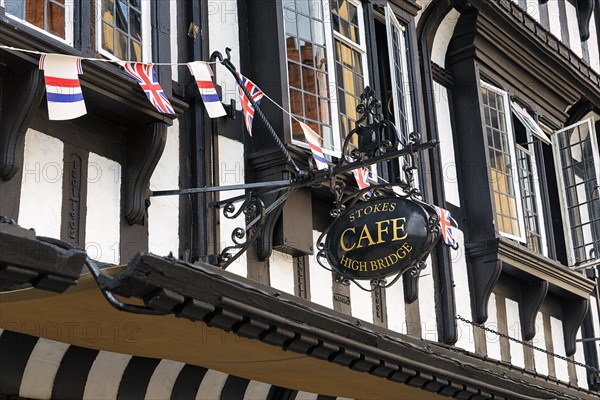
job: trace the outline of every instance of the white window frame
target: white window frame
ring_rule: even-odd
[[[521,145],[527,152],[531,160],[531,166],[532,170],[531,172],[534,178],[533,182],[535,191],[536,202],[538,221],[538,225],[541,242],[541,249],[540,253],[545,256],[548,256],[548,247],[545,223],[544,214],[544,209],[541,197],[541,188],[539,178],[537,162],[535,155],[535,150],[533,146],[533,140],[534,134],[525,126],[527,135],[527,147]],[[523,222],[524,220],[524,210],[523,212]],[[519,179],[518,175],[516,179]]]
[[[328,72],[330,99],[331,124],[334,135],[333,149],[323,148],[323,153],[337,158],[341,157],[342,146],[343,142],[340,133],[339,110],[337,100],[337,80],[335,66],[336,64],[334,47],[336,38],[350,47],[362,53],[364,86],[369,86],[369,77],[367,60],[366,43],[364,20],[364,13],[361,2],[357,0],[346,0],[357,7],[358,15],[358,26],[361,45],[355,43],[341,34],[333,30],[332,23],[331,12],[328,0],[314,0],[320,2],[323,8],[323,18],[325,33],[325,46],[328,68]],[[292,135],[292,144],[305,149],[310,149],[307,143],[294,139]],[[291,110],[291,97],[288,101],[288,110]],[[289,77],[289,72],[286,62],[286,76]]]
[[[55,35],[50,32],[36,26],[27,21],[9,13],[5,11],[5,15],[9,18],[18,22],[36,31],[46,35],[49,37],[73,47],[74,29],[74,2],[78,0],[65,0],[65,39]],[[6,0],[0,0],[0,6],[4,7]],[[87,0],[80,0],[85,1]]]
[[[151,4],[150,0],[141,0],[142,32],[142,59],[137,62],[152,63],[151,24]],[[98,53],[109,59],[116,61],[131,61],[129,60],[122,60],[102,48],[102,19],[101,14],[102,0],[96,0],[96,48]]]
[[[484,81],[480,81],[480,86],[501,95],[503,99],[504,107],[506,129],[508,134],[509,148],[511,160],[511,167],[513,179],[513,185],[515,188],[515,194],[517,213],[517,218],[519,225],[520,236],[517,236],[503,232],[497,228],[499,234],[507,238],[526,244],[526,233],[523,208],[518,171],[516,152],[516,147],[514,133],[514,129],[512,121],[512,112],[509,97],[507,92]],[[494,209],[494,222],[496,219],[495,200],[492,197],[492,205]],[[488,146],[486,143],[486,154],[488,151]]]
[[[396,129],[402,129],[398,122],[401,115],[400,102],[397,91],[395,89],[398,85],[399,77],[396,76],[396,71],[394,63],[394,53],[399,53],[402,70],[407,75],[402,77],[402,85],[405,96],[406,113],[407,119],[407,135],[414,131],[413,109],[412,88],[410,79],[408,75],[409,73],[407,53],[408,49],[405,48],[393,49],[393,33],[392,29],[396,29],[400,35],[400,41],[406,45],[406,28],[398,20],[391,6],[388,3],[385,8],[385,18],[388,46],[388,52],[390,68],[390,74],[392,86],[392,95],[394,107],[393,111],[396,123]],[[404,156],[398,159],[400,175],[402,179],[406,179],[404,171]],[[417,175],[414,182],[416,188],[419,188],[420,182]],[[395,188],[396,192],[400,192],[400,188]],[[399,143],[398,148],[403,147]]]
[[[562,173],[563,166],[560,160],[560,147],[558,141],[558,135],[563,132],[573,129],[579,125],[588,124],[591,139],[592,151],[594,158],[596,177],[597,182],[600,184],[600,155],[597,140],[597,133],[595,130],[595,118],[588,115],[578,122],[557,130],[553,136],[553,146],[555,162],[555,169],[559,186],[559,197],[561,208],[561,212],[566,243],[568,266],[577,270],[587,268],[600,262],[600,254],[598,258],[576,266],[576,262],[569,218],[564,179]]]

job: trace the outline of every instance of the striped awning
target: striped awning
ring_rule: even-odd
[[[269,399],[314,400],[336,399],[334,397],[293,390],[220,372],[216,370],[169,360],[149,358],[91,349],[42,338],[0,329],[0,395],[37,399],[154,399],[197,399],[208,400],[213,399],[234,400],[241,399],[258,400]]]

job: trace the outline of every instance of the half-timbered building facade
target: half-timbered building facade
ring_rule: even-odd
[[[0,0],[0,398],[294,399],[434,399],[448,397],[467,399],[595,399],[600,391],[600,1],[587,0]],[[299,172],[316,170],[300,121],[314,129],[330,166],[342,157],[345,137],[361,124],[359,105],[366,86],[374,90],[382,116],[397,128],[384,133],[406,141],[415,131],[422,141],[437,140],[440,144],[415,156],[415,182],[425,202],[447,208],[458,222],[457,251],[438,243],[418,276],[406,274],[394,285],[369,291],[343,281],[317,263],[317,240],[331,223],[336,192],[329,182],[303,186],[283,202],[276,191],[260,198],[266,212],[256,242],[231,263],[250,218],[226,201],[252,192],[242,185],[299,179]],[[161,114],[148,102],[138,84],[115,63],[83,60],[80,81],[88,114],[66,122],[48,119],[43,73],[37,52],[152,63],[176,114]],[[259,106],[274,132],[256,114],[251,135],[246,131],[236,78],[219,62],[226,58],[266,93]],[[186,62],[209,60],[226,116],[210,120]],[[404,157],[371,165],[371,183],[398,183],[412,171]],[[167,196],[155,195],[159,191],[220,186],[238,189]],[[345,194],[358,190],[351,173],[336,177]]]

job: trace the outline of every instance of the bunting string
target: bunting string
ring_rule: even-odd
[[[140,61],[117,60],[105,58],[100,58],[86,57],[74,56],[81,60],[92,61],[96,61],[116,64],[119,65],[123,63],[139,63]],[[11,47],[13,46],[0,45],[0,49],[2,49],[21,52],[39,55],[50,54],[50,53],[33,50]],[[143,64],[147,64],[159,66],[186,66],[190,63],[187,62],[183,63],[165,63],[163,62],[159,63],[149,62]],[[220,61],[202,61],[203,63],[208,64],[220,64]]]

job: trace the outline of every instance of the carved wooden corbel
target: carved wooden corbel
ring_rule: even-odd
[[[564,299],[562,302],[562,317],[566,356],[569,357],[575,353],[576,349],[576,339],[577,333],[582,324],[589,307],[589,300],[585,298],[579,298],[575,299]]]
[[[277,221],[281,215],[285,202],[270,213],[266,215],[262,233],[258,237],[255,244],[256,254],[259,261],[266,261],[271,255],[274,243],[273,236]]]
[[[404,299],[407,304],[411,304],[418,299],[418,277],[413,276],[409,273],[405,273],[402,278],[403,278],[404,292]]]
[[[502,269],[502,261],[497,259],[475,258],[468,263],[469,275],[469,283],[471,294],[472,311],[474,320],[477,324],[482,324],[486,322],[488,318],[488,305],[489,299],[494,287],[500,276]]]
[[[22,164],[22,153],[18,150],[22,147],[25,135],[35,111],[38,107],[43,97],[44,90],[43,75],[38,68],[19,68],[9,70],[0,77],[1,82],[0,87],[0,176],[3,181],[7,181],[15,176]]]
[[[543,301],[547,294],[549,285],[547,281],[539,280],[532,282],[521,282],[521,301],[519,305],[519,309],[521,325],[522,338],[527,341],[533,339],[536,332],[535,319]]]
[[[162,154],[166,144],[167,125],[161,121],[143,126],[137,126],[130,129],[126,136],[126,156],[123,174],[124,215],[127,222],[131,225],[143,225],[144,219],[149,202],[149,180]]]

